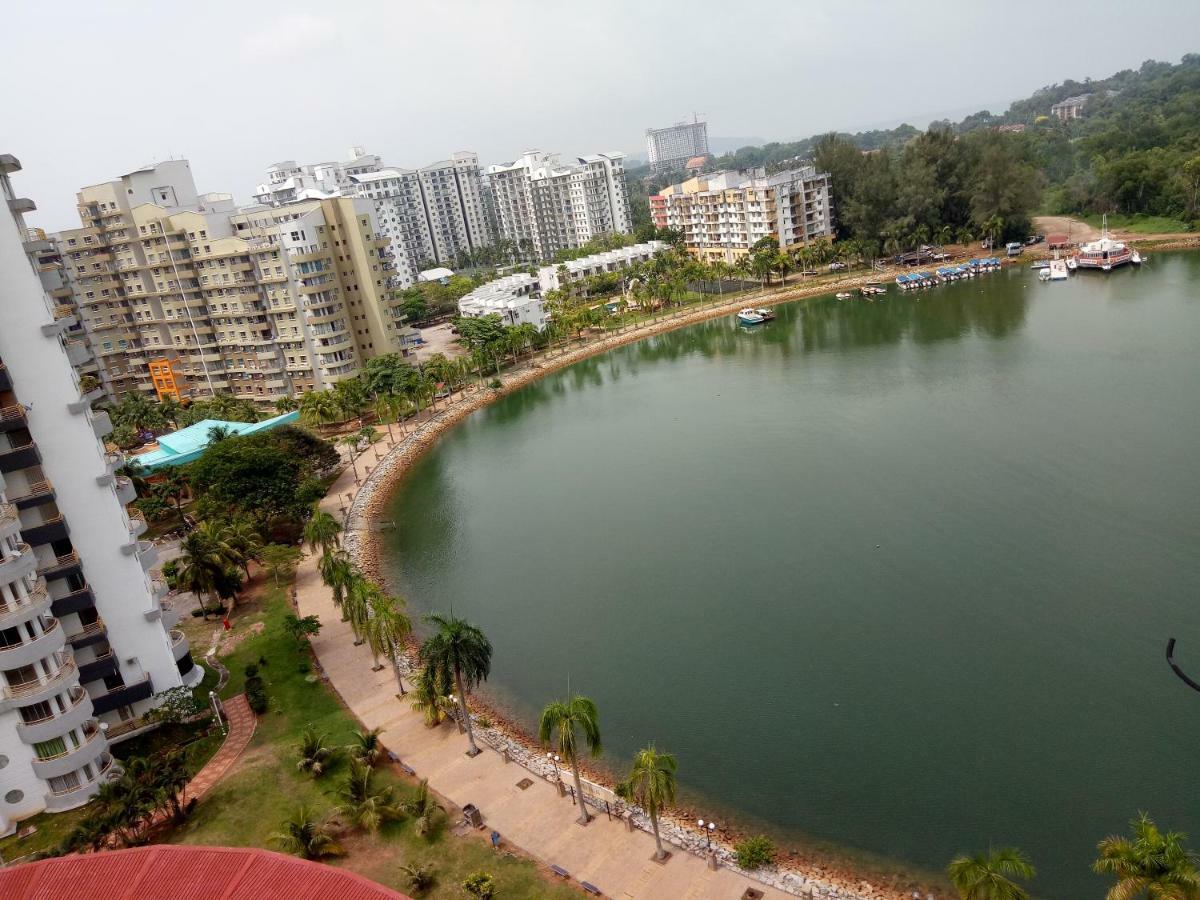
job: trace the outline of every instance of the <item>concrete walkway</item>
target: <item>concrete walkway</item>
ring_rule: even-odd
[[[200,800],[218,783],[245,749],[252,737],[256,727],[256,717],[249,707],[244,695],[240,694],[223,702],[224,712],[228,720],[228,733],[224,742],[217,752],[209,761],[189,782],[183,792],[185,802],[193,798]]]

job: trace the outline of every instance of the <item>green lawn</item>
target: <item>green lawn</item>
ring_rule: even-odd
[[[247,663],[259,664],[271,707],[260,719],[254,738],[235,769],[198,805],[189,822],[176,831],[171,841],[196,844],[272,847],[269,836],[302,803],[325,817],[336,804],[335,794],[347,766],[340,760],[318,781],[297,770],[295,749],[305,725],[312,723],[332,747],[348,745],[357,723],[308,668],[307,658],[280,626],[288,610],[284,589],[271,589],[265,595],[260,609],[237,621],[239,632],[257,621],[265,621],[265,631],[245,639],[224,661],[232,675],[222,695],[229,696],[241,692]],[[428,897],[464,897],[459,884],[468,873],[485,869],[497,878],[503,898],[577,897],[576,891],[545,881],[533,863],[495,854],[484,839],[439,833],[431,842],[414,834],[410,824],[404,821],[385,827],[378,835],[348,834],[343,839],[349,855],[333,862],[405,892],[410,890],[400,864],[433,864],[438,881]],[[413,780],[381,767],[377,783],[390,785],[401,798],[413,792]]]
[[[1108,219],[1109,228],[1131,231],[1135,233],[1152,235],[1185,232],[1189,230],[1189,224],[1185,221],[1167,217],[1141,215],[1125,215],[1109,214]],[[1102,215],[1089,215],[1082,218],[1094,228],[1100,228],[1102,224]]]

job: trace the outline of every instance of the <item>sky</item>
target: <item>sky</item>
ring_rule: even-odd
[[[187,157],[201,191],[227,191],[246,202],[270,163],[285,159],[307,162],[346,158],[347,147],[361,145],[398,167],[418,167],[464,149],[477,151],[484,165],[510,161],[531,147],[576,156],[615,149],[645,158],[644,132],[702,113],[712,137],[800,138],[830,130],[856,130],[1004,109],[1010,101],[1067,78],[1103,77],[1151,58],[1173,62],[1200,49],[1200,4],[1190,0],[1090,0],[1085,4],[916,0],[903,2],[763,0],[745,6],[710,0],[403,0],[154,2],[73,0],[45,3],[11,0],[0,19],[5,34],[0,148],[23,161],[16,189],[39,205],[29,222],[49,230],[77,226],[74,191],[158,160]]]

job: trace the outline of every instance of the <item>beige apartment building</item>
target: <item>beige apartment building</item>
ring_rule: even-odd
[[[783,251],[791,252],[816,239],[833,235],[829,175],[809,166],[767,175],[764,170],[728,171],[699,176],[666,188],[650,199],[651,215],[656,227],[679,230],[689,253],[707,262],[735,262],[761,239],[771,237]]]
[[[405,349],[411,330],[401,322],[389,283],[394,264],[370,202],[351,198],[303,201],[278,207],[237,208],[229,194],[197,194],[187,161],[173,159],[79,191],[78,206],[83,227],[53,235],[61,266],[97,365],[94,373],[114,400],[131,393],[186,399],[224,393],[266,404],[311,389],[322,389],[358,372],[369,357]]]

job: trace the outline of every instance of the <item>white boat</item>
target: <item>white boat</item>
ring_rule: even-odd
[[[753,311],[760,315],[765,323],[773,320],[776,318],[776,314],[773,310],[766,308],[758,308]]]
[[[1048,270],[1042,270],[1048,272],[1048,280],[1052,281],[1065,280],[1069,278],[1069,270],[1068,272],[1066,261],[1057,258],[1052,261]]]
[[[852,299],[852,294],[848,292],[838,292],[836,295],[836,299],[841,300]]]
[[[1102,235],[1098,240],[1083,244],[1076,259],[1079,268],[1088,268],[1108,271],[1127,263],[1140,264],[1141,260],[1139,255],[1125,244],[1110,238],[1107,223],[1107,216],[1103,216]]]
[[[1066,266],[1070,273],[1076,270],[1078,265],[1075,257],[1069,257],[1066,261]]]
[[[1051,278],[1051,272],[1049,267],[1045,267],[1038,270],[1038,279],[1041,281],[1049,281]]]
[[[737,319],[742,324],[751,325],[760,324],[765,321],[764,317],[757,311],[751,308],[747,308],[740,310],[737,314]]]

